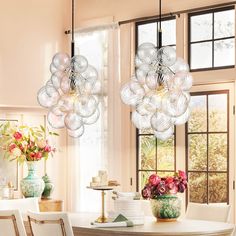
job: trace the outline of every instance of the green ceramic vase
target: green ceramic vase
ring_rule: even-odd
[[[156,217],[157,221],[176,221],[179,216],[180,216],[181,212],[181,201],[178,197],[177,195],[162,195],[164,196],[159,196],[155,199],[151,199],[151,207],[153,215]]]
[[[36,174],[36,169],[38,162],[36,161],[29,161],[27,162],[28,172],[28,176],[22,179],[20,183],[21,191],[24,197],[28,198],[29,197],[41,197],[43,191],[45,186],[43,179]]]
[[[51,195],[54,189],[54,186],[47,174],[45,174],[42,178],[45,184],[45,186],[42,194],[42,198],[45,199],[50,199],[51,197]]]

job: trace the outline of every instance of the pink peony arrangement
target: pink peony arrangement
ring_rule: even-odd
[[[142,195],[144,199],[154,199],[160,196],[168,194],[175,194],[178,192],[182,193],[186,190],[187,186],[187,177],[184,171],[178,171],[174,176],[160,177],[156,174],[153,174],[149,177],[148,182],[144,187],[142,191]]]
[[[0,128],[0,144],[1,148],[4,152],[4,157],[10,161],[17,160],[21,163],[25,161],[38,161],[43,158],[48,159],[49,155],[53,155],[56,149],[50,145],[46,135],[57,135],[59,134],[48,131],[47,133],[43,126],[36,127],[20,126],[11,126],[9,122],[6,123],[1,125]]]

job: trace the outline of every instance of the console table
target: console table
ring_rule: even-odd
[[[131,227],[111,228],[95,228],[89,224],[99,216],[95,214],[77,213],[70,213],[69,216],[73,228],[74,236],[109,236],[113,235],[120,236],[180,236],[231,236],[234,229],[234,225],[232,224],[217,222],[206,221],[190,220],[185,219],[174,222],[156,222],[154,217],[145,217],[145,225]],[[27,234],[29,236],[29,227],[28,222],[25,223]]]

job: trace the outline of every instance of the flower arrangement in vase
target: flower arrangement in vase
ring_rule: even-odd
[[[42,126],[35,127],[23,126],[19,126],[13,125],[12,127],[8,121],[0,126],[0,144],[1,148],[4,152],[4,158],[10,161],[16,160],[21,164],[26,162],[28,167],[28,175],[26,178],[22,179],[20,184],[22,193],[25,197],[40,197],[44,189],[44,182],[41,178],[36,175],[36,166],[38,162],[43,159],[47,160],[50,154],[52,157],[56,149],[50,145],[47,136],[52,135],[57,135],[59,134],[48,131]]]
[[[142,197],[145,199],[150,199],[152,212],[155,217],[160,221],[174,221],[180,216],[181,212],[181,200],[178,198],[177,193],[183,193],[187,188],[187,177],[184,171],[179,171],[172,176],[161,177],[156,174],[153,174],[149,177],[148,182],[144,187],[142,191]]]

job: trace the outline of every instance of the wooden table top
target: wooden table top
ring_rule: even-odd
[[[73,228],[74,234],[82,236],[90,236],[94,235],[99,236],[107,235],[128,236],[140,235],[145,236],[178,236],[182,235],[191,236],[204,236],[208,235],[213,236],[230,236],[234,229],[234,225],[226,223],[218,222],[207,221],[189,220],[186,219],[178,220],[175,222],[156,222],[155,218],[151,217],[145,217],[145,224],[141,226],[128,227],[114,228],[95,228],[91,226],[91,222],[96,219],[98,215],[93,214],[81,213],[70,213],[69,215]]]

